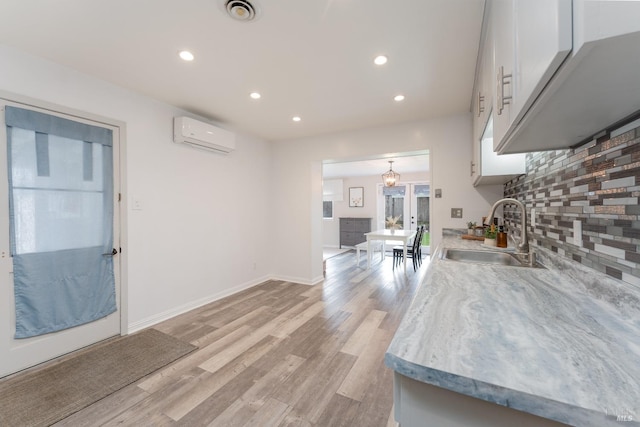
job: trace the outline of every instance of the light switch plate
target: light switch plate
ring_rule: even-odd
[[[132,210],[142,210],[142,203],[139,197],[134,196],[133,198],[132,196]]]
[[[451,218],[462,218],[463,216],[463,209],[461,208],[451,208]]]
[[[531,214],[530,221],[530,226],[533,228],[535,228],[536,224],[535,215],[535,208],[532,208],[530,211],[530,216]]]
[[[574,220],[573,223],[573,235],[574,245],[581,247],[583,246],[582,233],[582,222],[579,220]]]

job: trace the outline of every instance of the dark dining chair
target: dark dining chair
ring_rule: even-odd
[[[423,225],[418,228],[411,247],[407,247],[407,257],[411,258],[413,262],[414,272],[421,264],[421,242],[425,227]],[[398,266],[402,260],[403,262],[403,246],[394,246],[393,249],[393,269],[397,264]]]

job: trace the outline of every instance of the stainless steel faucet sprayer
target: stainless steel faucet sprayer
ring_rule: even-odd
[[[527,222],[526,209],[524,204],[518,200],[511,198],[505,198],[497,201],[492,207],[487,217],[488,224],[492,224],[496,208],[503,204],[514,204],[518,206],[521,212],[522,224],[522,229],[519,242],[517,243],[515,255],[523,262],[525,262],[531,266],[535,264],[535,254],[530,250],[529,246],[527,228]]]

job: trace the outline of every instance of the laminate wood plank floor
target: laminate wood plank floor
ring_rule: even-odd
[[[416,273],[409,267],[406,276],[401,268],[393,269],[391,256],[367,270],[366,263],[355,265],[355,250],[327,259],[327,274],[324,283],[312,286],[280,281],[269,281],[158,324],[153,328],[198,346],[196,351],[59,422],[56,426],[288,426],[393,426],[393,372],[384,365],[384,354],[413,295],[427,268],[428,258]]]

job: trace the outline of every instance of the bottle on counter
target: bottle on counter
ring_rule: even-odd
[[[496,237],[496,246],[500,248],[507,248],[508,244],[507,238],[507,234],[504,230],[504,226],[500,226]]]

